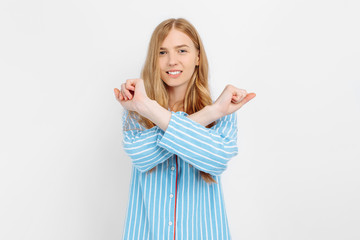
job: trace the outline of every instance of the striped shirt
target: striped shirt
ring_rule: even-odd
[[[235,113],[220,118],[213,127],[207,128],[188,118],[185,112],[171,112],[171,119],[165,132],[157,126],[147,129],[140,125],[135,119],[129,117],[126,110],[123,116],[124,137],[123,141],[124,149],[132,161],[132,168],[128,202],[123,233],[123,240],[145,239],[150,240],[168,240],[173,239],[180,240],[226,240],[231,239],[224,202],[220,176],[227,167],[228,161],[237,154],[237,121]],[[200,171],[210,173],[218,184],[205,182],[200,175]],[[156,166],[155,171],[147,172]]]

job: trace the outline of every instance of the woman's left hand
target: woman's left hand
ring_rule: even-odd
[[[219,112],[221,117],[232,113],[236,111],[242,107],[245,104],[256,96],[256,94],[254,93],[247,93],[246,90],[237,88],[231,85],[227,85],[221,94],[218,98],[213,105],[217,107],[216,108]]]

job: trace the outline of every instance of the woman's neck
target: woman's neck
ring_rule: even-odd
[[[174,104],[170,104],[169,102],[169,107],[171,111],[175,112],[180,111],[184,111],[183,100],[182,102],[178,102]]]
[[[169,100],[168,104],[171,111],[184,111],[183,106],[184,101],[185,97],[186,89],[180,90],[181,89],[177,89],[169,88],[168,90]]]

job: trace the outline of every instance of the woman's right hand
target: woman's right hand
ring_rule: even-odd
[[[241,107],[256,96],[256,94],[254,93],[247,93],[246,90],[237,88],[231,85],[227,85],[221,94],[218,98],[213,105],[214,105],[219,112],[221,116],[225,116],[234,112],[241,108]]]
[[[114,93],[116,98],[121,104],[124,108],[130,111],[135,111],[141,114],[140,110],[142,106],[146,101],[150,100],[147,95],[145,90],[144,83],[142,79],[128,79],[125,83],[121,84],[121,90],[114,88]]]
[[[143,79],[128,79],[125,83],[121,85],[121,90],[115,88],[114,90],[115,96],[124,108],[130,111],[134,111],[146,118],[152,122],[157,126],[164,131],[166,130],[171,118],[171,112],[164,108],[160,105],[154,100],[152,100],[147,96]]]

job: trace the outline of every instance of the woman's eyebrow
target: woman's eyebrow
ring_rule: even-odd
[[[188,47],[189,49],[189,46],[185,44],[183,44],[181,45],[175,46],[175,50],[176,49],[184,47]],[[164,47],[160,47],[160,50],[166,50],[168,49]]]
[[[184,44],[180,45],[179,45],[174,48],[176,48],[189,47],[188,45]]]

